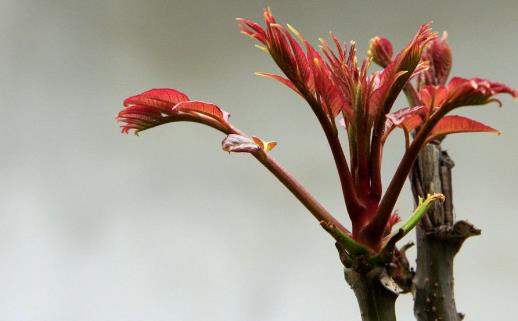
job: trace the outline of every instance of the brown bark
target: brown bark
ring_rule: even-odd
[[[436,203],[423,218],[417,227],[417,259],[416,274],[414,279],[415,293],[414,313],[418,321],[462,321],[463,315],[457,311],[454,295],[454,281],[453,268],[454,258],[460,249],[463,243],[468,237],[480,234],[480,230],[467,221],[455,221],[453,210],[452,193],[452,181],[451,170],[454,164],[446,152],[441,149],[440,142],[434,142],[423,149],[414,165],[411,176],[411,183],[414,196],[417,202],[418,196],[423,197],[430,193],[441,193],[446,196],[446,200],[443,204]]]
[[[389,276],[385,263],[374,264],[366,258],[361,256],[353,258],[349,256],[338,242],[336,245],[342,262],[344,265],[344,273],[345,279],[354,292],[358,302],[361,314],[362,321],[396,321],[395,308],[395,303],[398,296],[402,291],[393,278]]]

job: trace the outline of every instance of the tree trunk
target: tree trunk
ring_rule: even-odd
[[[346,250],[337,242],[336,245],[340,259],[344,266],[344,271],[345,279],[354,292],[358,302],[361,314],[362,321],[396,321],[395,310],[395,303],[398,296],[402,291],[398,285],[389,275],[384,263],[380,263],[379,265],[375,265],[366,258],[361,256],[353,258],[347,254]]]
[[[430,193],[443,193],[446,197],[445,203],[433,205],[417,226],[417,263],[415,279],[415,294],[414,313],[418,321],[462,321],[463,315],[457,311],[454,295],[454,283],[453,268],[454,258],[467,237],[481,234],[480,231],[467,221],[461,221],[455,222],[453,211],[451,170],[454,165],[446,151],[442,151],[439,141],[426,146],[421,152],[413,168],[411,179],[412,189],[416,203],[419,196],[423,198]]]
[[[383,268],[375,268],[367,272],[359,272],[351,268],[345,268],[345,278],[346,280],[353,290],[357,299],[360,309],[362,321],[396,321],[395,310],[395,304],[398,294],[388,289],[386,285],[383,284]]]

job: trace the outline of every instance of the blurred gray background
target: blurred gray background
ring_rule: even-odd
[[[153,87],[175,87],[197,99],[213,101],[232,114],[232,123],[251,134],[280,141],[273,154],[332,211],[348,224],[328,146],[313,115],[299,97],[273,81],[252,75],[254,71],[277,72],[270,58],[253,47],[254,42],[238,33],[235,17],[261,18],[261,9],[269,4],[280,21],[291,23],[312,41],[332,30],[343,40],[357,39],[362,55],[371,36],[386,35],[398,49],[408,42],[422,22],[433,20],[435,31],[448,30],[454,55],[453,75],[484,77],[517,86],[518,1],[156,1],[27,1],[1,0],[0,5],[0,104],[1,108],[0,205],[0,321],[133,321],[148,320],[215,321],[360,320],[355,298],[344,281],[333,243],[295,198],[252,158],[220,151],[221,134],[195,124],[174,124],[142,133],[140,137],[121,135],[114,119],[124,98]],[[457,217],[469,219],[483,229],[483,236],[468,240],[456,262],[457,301],[459,309],[467,313],[467,320],[509,320],[515,318],[518,257],[515,240],[518,218],[516,214],[518,167],[518,105],[506,96],[503,107],[467,108],[459,112],[503,130],[503,136],[477,134],[451,137],[445,143],[455,161],[454,188]],[[402,151],[402,134],[393,135],[384,157],[385,183],[393,172]],[[413,320],[411,296],[401,297],[398,302],[399,320]],[[403,218],[413,209],[408,188],[397,205]]]

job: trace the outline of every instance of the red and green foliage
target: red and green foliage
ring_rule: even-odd
[[[443,198],[439,195],[433,195],[422,204],[396,232],[391,231],[400,218],[394,212],[394,207],[404,183],[419,152],[426,143],[452,133],[473,132],[499,132],[491,127],[465,117],[445,115],[460,107],[500,102],[494,97],[500,93],[518,97],[517,91],[502,84],[478,78],[453,78],[447,83],[452,59],[445,35],[439,39],[428,23],[422,25],[408,44],[393,57],[393,47],[387,39],[378,36],[371,40],[367,55],[359,64],[355,42],[343,43],[331,32],[329,42],[320,38],[320,53],[294,27],[278,24],[269,8],[264,13],[264,26],[247,19],[238,19],[241,32],[259,42],[258,48],[270,54],[284,76],[266,73],[257,74],[277,80],[301,96],[308,104],[321,126],[329,144],[340,180],[345,204],[352,226],[351,232],[320,205],[310,194],[273,159],[269,152],[277,144],[247,135],[229,122],[229,114],[212,103],[190,100],[185,94],[173,89],[153,89],[124,100],[124,108],[117,117],[122,123],[122,131],[126,133],[132,129],[135,133],[169,122],[188,121],[201,123],[217,129],[227,135],[222,144],[224,151],[250,153],[269,169],[311,212],[331,235],[346,248],[351,255],[379,253],[386,245],[400,238],[414,226],[432,201]],[[381,169],[384,143],[395,128],[403,129],[406,139],[406,148],[399,165],[387,188],[383,191]],[[413,104],[408,108],[392,111],[396,99],[403,91]],[[343,129],[347,139],[350,156],[347,160],[339,138]],[[372,61],[384,68],[380,71],[368,73]]]

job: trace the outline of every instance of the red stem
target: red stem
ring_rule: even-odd
[[[303,185],[299,182],[274,159],[273,157],[263,150],[259,150],[259,152],[253,153],[251,154],[268,169],[284,186],[290,190],[295,197],[308,209],[319,222],[323,221],[329,225],[333,225],[343,232],[350,235],[351,233],[330,213],[324,208],[312,194],[305,189]],[[247,136],[240,130],[232,127],[230,133]]]
[[[382,158],[382,139],[384,127],[384,124],[386,120],[386,114],[390,109],[394,101],[393,101],[388,105],[383,106],[383,110],[381,115],[377,117],[374,123],[374,127],[372,133],[371,151],[369,167],[371,175],[371,190],[370,194],[373,199],[378,200],[381,198],[382,192],[381,164]]]
[[[381,163],[382,159],[382,144],[381,139],[383,135],[383,132],[386,119],[386,114],[389,113],[398,95],[393,94],[396,92],[400,93],[398,89],[388,96],[388,97],[383,108],[383,113],[375,121],[372,137],[371,150],[371,159],[370,166],[372,185],[371,194],[374,199],[379,200],[382,194]],[[404,85],[400,88],[403,89],[408,99],[416,103],[419,101],[417,93],[407,78]]]
[[[416,136],[410,146],[406,151],[389,185],[385,194],[381,200],[376,216],[370,224],[366,227],[365,232],[371,240],[376,240],[381,239],[386,225],[389,219],[399,195],[408,176],[412,168],[412,166],[420,151],[426,143],[426,139],[433,128],[437,123],[449,110],[443,106],[443,108],[438,109],[423,125],[419,130]]]
[[[346,234],[350,235],[350,232],[333,216],[294,178],[271,156],[267,153],[261,150],[259,153],[254,153],[253,156],[260,162],[280,181],[289,189],[292,193],[313,215],[318,221],[327,223],[329,225],[333,225]]]
[[[350,216],[358,215],[365,207],[358,197],[350,170],[341,145],[339,139],[336,127],[333,127],[329,118],[322,110],[318,103],[308,95],[304,95],[304,96],[317,117],[323,129],[331,149],[338,173],[347,210]]]
[[[268,169],[310,212],[319,222],[325,222],[328,226],[332,225],[344,233],[351,235],[350,231],[341,224],[331,213],[326,210],[310,192],[305,189],[303,185],[287,172],[274,158],[264,151],[261,150],[251,154]],[[171,121],[189,121],[207,125],[226,134],[237,134],[247,136],[242,131],[231,126],[224,126],[216,120],[201,114],[182,114],[177,116]]]

